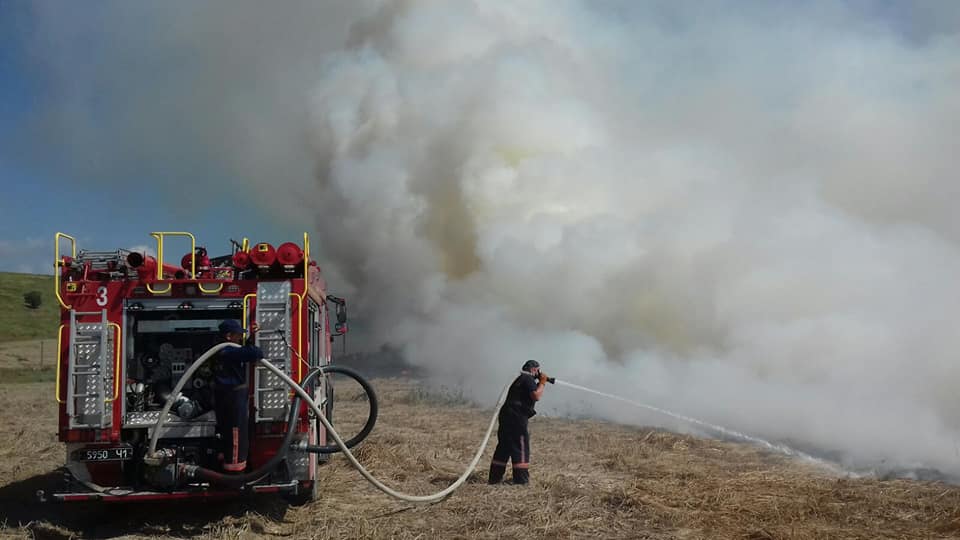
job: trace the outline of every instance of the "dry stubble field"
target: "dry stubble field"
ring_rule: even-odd
[[[960,538],[960,488],[933,482],[860,480],[840,478],[749,446],[603,423],[538,417],[533,420],[533,484],[527,487],[484,484],[491,447],[467,484],[442,503],[423,507],[392,500],[367,484],[340,455],[321,468],[322,498],[308,505],[288,508],[279,498],[267,496],[216,503],[182,503],[107,505],[43,505],[32,500],[36,490],[48,487],[64,457],[62,447],[55,439],[56,422],[51,383],[0,384],[0,538],[144,538],[167,537],[238,538],[726,538],[765,539],[838,538]],[[424,494],[440,490],[455,479],[469,459],[486,427],[490,413],[459,402],[455,397],[426,391],[411,379],[375,379],[381,402],[381,417],[371,437],[357,449],[359,458],[379,477],[402,491]],[[335,418],[359,418],[363,404],[341,391]]]

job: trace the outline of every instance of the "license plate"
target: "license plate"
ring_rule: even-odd
[[[119,446],[115,447],[85,448],[77,450],[72,453],[72,457],[74,461],[89,462],[116,461],[124,461],[133,459],[133,448],[129,446]]]

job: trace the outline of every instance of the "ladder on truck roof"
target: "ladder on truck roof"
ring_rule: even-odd
[[[109,322],[106,309],[99,312],[78,312],[70,309],[70,344],[68,366],[67,400],[66,405],[70,428],[103,428],[112,425],[113,402],[116,398],[116,383],[120,380],[116,377],[114,352],[119,338],[119,325]],[[76,317],[85,315],[101,315],[100,322],[78,322]],[[112,335],[115,328],[117,336]]]
[[[287,281],[281,282],[258,282],[256,297],[256,320],[259,326],[259,331],[256,335],[256,345],[263,349],[264,361],[269,362],[290,376],[291,359],[290,350],[287,345],[291,330],[290,310],[291,283]],[[264,367],[258,364],[254,373],[256,421],[283,421],[287,414],[289,388],[285,385],[281,379]]]

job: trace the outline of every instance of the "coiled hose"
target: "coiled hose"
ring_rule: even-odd
[[[258,481],[271,473],[288,454],[300,411],[301,394],[297,393],[294,397],[287,421],[287,431],[277,453],[268,461],[253,471],[241,474],[225,474],[198,466],[193,473],[200,479],[219,485],[236,488]],[[311,369],[300,385],[293,383],[294,388],[302,389],[309,386],[318,375],[337,373],[344,374],[355,380],[362,386],[368,397],[370,407],[368,417],[362,429],[357,435],[340,445],[308,446],[305,450],[313,453],[326,454],[338,452],[343,448],[349,449],[358,444],[367,437],[374,427],[378,414],[378,401],[372,386],[359,373],[345,366],[331,365],[320,368]],[[210,358],[224,348],[229,346],[240,347],[237,344],[226,342],[214,346],[198,358],[183,374],[165,404],[154,428],[149,447],[145,461],[149,462],[150,458],[160,460],[156,453],[156,445],[167,416],[177,396],[192,374]],[[261,362],[261,365],[277,369],[268,362]],[[313,400],[308,398],[308,402],[312,404]],[[317,413],[321,417],[325,416]]]

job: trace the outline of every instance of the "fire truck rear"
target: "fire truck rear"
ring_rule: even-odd
[[[59,407],[59,439],[67,444],[64,489],[40,497],[56,501],[100,500],[119,501],[228,496],[246,492],[281,492],[302,502],[316,496],[318,460],[337,448],[327,446],[324,427],[278,377],[260,363],[269,362],[305,388],[331,419],[333,402],[328,371],[337,370],[359,380],[370,398],[370,414],[362,431],[347,444],[357,444],[372,429],[376,414],[375,397],[368,383],[347,368],[331,365],[332,338],[347,332],[345,301],[328,293],[319,267],[309,256],[309,238],[305,232],[302,244],[287,242],[275,247],[267,243],[233,242],[229,254],[213,257],[187,232],[155,232],[156,257],[134,251],[78,251],[74,237],[56,234],[56,295],[61,305],[55,394]],[[217,435],[213,398],[215,355],[185,380],[181,380],[195,360],[222,341],[217,326],[232,318],[248,329],[255,321],[260,329],[254,338],[265,359],[248,367],[250,437],[247,470],[232,476],[221,472],[222,442]],[[176,265],[166,263],[163,252],[171,237],[191,247]],[[148,456],[148,447],[166,404],[170,412],[159,427],[157,451]]]

